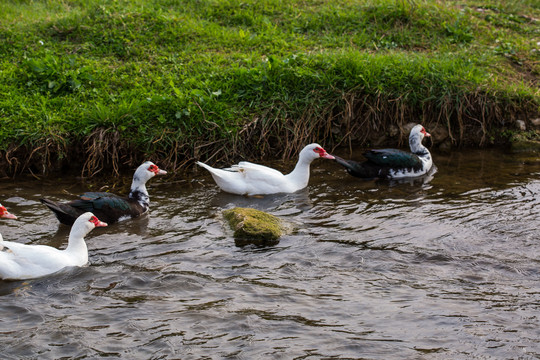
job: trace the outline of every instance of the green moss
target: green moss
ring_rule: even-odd
[[[284,228],[280,219],[272,215],[256,209],[248,208],[241,208],[238,207],[223,211],[223,215],[228,222],[231,228],[234,232],[234,236],[236,240],[236,244],[241,246],[249,244],[262,245],[272,245],[277,243],[279,238],[284,233]]]
[[[540,131],[530,131],[528,132],[522,132],[516,133],[510,138],[511,143],[511,147],[513,151],[520,152],[540,152]]]

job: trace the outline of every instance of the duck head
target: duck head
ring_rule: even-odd
[[[6,208],[0,204],[0,218],[16,219],[18,218],[14,215],[8,212]]]
[[[333,159],[335,157],[327,153],[323,147],[318,144],[314,143],[306,146],[300,153],[300,158],[306,160],[310,162],[318,158]]]
[[[167,171],[161,169],[151,161],[147,161],[140,165],[137,169],[134,174],[133,179],[133,183],[141,184],[145,184],[148,180],[157,175],[163,175],[167,174]]]
[[[421,124],[417,124],[419,125],[416,125],[411,129],[409,139],[413,138],[418,138],[422,139],[425,137],[429,137],[431,136],[425,129]]]
[[[108,224],[99,220],[92,212],[86,212],[79,216],[75,221],[72,227],[72,231],[75,231],[82,235],[81,237],[83,237],[96,227],[104,227],[108,226]]]

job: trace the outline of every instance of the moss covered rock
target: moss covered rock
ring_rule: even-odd
[[[527,132],[521,132],[513,135],[510,140],[512,150],[516,152],[540,152],[540,131],[531,131]]]
[[[231,228],[234,232],[235,241],[236,245],[241,246],[250,244],[261,245],[276,245],[279,241],[279,237],[284,233],[285,228],[280,219],[270,214],[251,208],[241,208],[237,207],[223,212],[224,217],[228,221]]]

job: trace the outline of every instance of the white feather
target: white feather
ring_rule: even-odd
[[[68,245],[65,250],[60,250],[49,246],[41,245],[29,245],[8,241],[4,241],[0,235],[0,249],[4,249],[0,253],[0,279],[18,280],[36,278],[51,274],[69,266],[84,266],[88,261],[88,251],[84,238],[96,225],[89,220],[94,216],[90,211],[78,217],[73,225],[69,235]],[[106,223],[100,223],[99,226],[106,226]]]
[[[285,175],[277,170],[261,165],[244,161],[225,169],[217,169],[201,162],[197,162],[198,165],[208,170],[211,174],[216,183],[223,191],[235,194],[244,195],[263,195],[279,193],[292,193],[304,188],[308,185],[310,168],[311,162],[315,159],[321,157],[332,159],[333,157],[325,152],[319,144],[310,144],[300,152],[299,159],[294,170],[290,173]]]

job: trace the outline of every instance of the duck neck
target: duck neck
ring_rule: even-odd
[[[84,231],[72,228],[72,232],[71,230],[68,241],[68,245],[65,251],[75,256],[82,258],[83,261],[86,262],[88,258],[88,253],[87,246],[85,242],[84,237],[86,234]]]
[[[301,157],[300,158],[295,167],[293,171],[286,176],[288,180],[296,184],[300,189],[308,185],[310,174],[310,165],[311,161],[307,161]]]
[[[149,206],[149,197],[145,184],[141,184],[134,181],[132,184],[131,189],[129,194],[129,198],[134,200],[138,202],[143,208],[147,209]]]
[[[429,155],[429,152],[425,146],[423,146],[422,141],[422,137],[418,136],[414,136],[409,139],[409,143],[410,147],[412,153],[420,157],[424,156]]]

